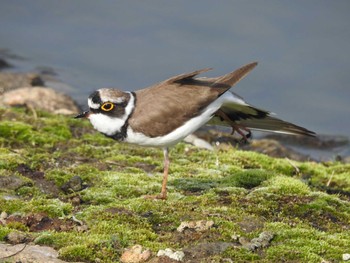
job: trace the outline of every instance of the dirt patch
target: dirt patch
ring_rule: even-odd
[[[135,215],[134,212],[131,211],[125,208],[121,207],[110,207],[112,208],[108,208],[104,210],[104,212],[109,213],[113,215],[124,215],[131,216]]]
[[[59,232],[64,231],[69,231],[74,229],[78,226],[81,226],[81,223],[77,222],[72,219],[64,219],[52,218],[48,217],[45,213],[33,213],[26,216],[12,215],[6,218],[5,224],[10,226],[15,224],[13,223],[19,223],[28,228],[30,232],[39,232],[43,231],[54,230]]]
[[[57,198],[60,191],[58,187],[56,186],[54,182],[50,181],[45,178],[45,173],[40,171],[35,171],[25,164],[21,164],[16,168],[17,172],[26,177],[32,179],[36,187],[37,187],[44,193],[51,197]]]
[[[245,232],[246,233],[250,233],[261,229],[264,227],[264,223],[261,219],[253,217],[245,217],[242,221],[237,223],[240,226],[241,230]]]

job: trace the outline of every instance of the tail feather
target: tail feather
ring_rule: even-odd
[[[282,120],[271,116],[266,116],[266,117],[259,119],[254,119],[256,118],[242,120],[237,122],[237,123],[246,127],[254,130],[267,131],[278,133],[288,134],[295,135],[299,135],[315,137],[316,135],[315,133],[307,129],[297,125]]]
[[[317,135],[314,132],[302,127],[275,117],[269,112],[265,110],[257,108],[248,104],[244,100],[233,93],[227,91],[226,95],[226,101],[221,107],[214,115],[208,124],[217,125],[227,126],[231,127],[236,130],[241,126],[249,129],[294,135],[312,136],[313,137]]]

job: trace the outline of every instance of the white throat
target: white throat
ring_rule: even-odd
[[[117,133],[120,132],[125,123],[132,112],[134,108],[135,104],[135,99],[134,95],[130,92],[127,92],[130,94],[130,98],[128,103],[126,107],[125,108],[125,112],[123,116],[121,117],[113,117],[105,115],[106,114],[98,113],[90,114],[88,118],[95,129],[100,132],[108,136],[112,136]]]

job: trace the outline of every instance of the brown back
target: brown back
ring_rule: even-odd
[[[155,137],[167,134],[179,127],[188,120],[201,114],[202,110],[204,109],[232,86],[240,80],[256,66],[256,63],[251,63],[235,71],[221,77],[206,79],[198,79],[192,78],[197,75],[210,69],[204,69],[189,73],[176,76],[157,84],[142,90],[136,91],[136,106],[132,116],[129,119],[129,125],[137,132],[141,132],[150,137]]]

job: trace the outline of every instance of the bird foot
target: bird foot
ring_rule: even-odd
[[[247,143],[249,138],[253,137],[252,136],[252,132],[248,128],[241,126],[236,125],[232,125],[232,130],[231,135],[232,135],[236,132],[242,137],[240,141],[240,143]]]
[[[146,195],[145,194],[144,199],[151,200],[166,200],[167,198],[166,192],[165,194],[161,193],[162,194],[154,195]]]

